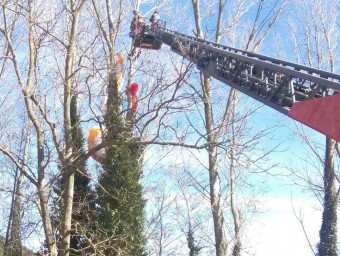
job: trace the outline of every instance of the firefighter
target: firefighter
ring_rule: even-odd
[[[159,16],[158,11],[155,11],[152,15],[149,21],[151,22],[151,27],[158,27],[158,22],[160,19],[160,14]]]

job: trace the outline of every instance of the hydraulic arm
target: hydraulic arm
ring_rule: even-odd
[[[153,28],[147,27],[147,32],[166,45],[170,46],[171,50],[196,64],[198,69],[207,74],[274,109],[295,119],[313,128],[340,142],[340,75],[270,57],[233,48],[193,37],[170,30],[163,27]]]

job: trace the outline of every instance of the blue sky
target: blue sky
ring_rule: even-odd
[[[259,199],[263,201],[261,209],[265,212],[256,216],[250,223],[245,233],[250,238],[249,247],[259,256],[311,255],[300,225],[294,214],[292,206],[304,215],[307,230],[314,246],[318,240],[318,231],[321,223],[320,210],[315,210],[315,206],[321,207],[315,198],[306,193],[302,193],[301,188],[292,185],[293,181],[288,177],[279,178],[269,177],[264,181],[262,178],[256,177],[251,180],[255,184],[264,182],[268,192],[260,195]],[[295,122],[289,118],[267,107],[263,107],[252,116],[250,121],[257,130],[263,127],[270,127],[277,124],[282,126],[275,131],[276,141],[267,138],[260,141],[265,146],[272,146],[278,144],[281,151],[272,155],[272,161],[281,163],[279,167],[273,170],[273,172],[289,174],[285,168],[294,166],[298,169],[302,167],[302,159],[311,155],[311,153],[303,142],[294,134]],[[176,149],[163,163],[159,163],[157,172],[151,168],[145,172],[145,181],[149,189],[157,185],[162,189],[157,182],[164,178],[164,184],[179,181],[175,179],[182,178],[184,168],[180,166],[182,159],[188,161],[185,167],[194,169],[193,174],[200,173],[195,162],[190,159],[194,154],[185,156],[176,163],[180,150]],[[193,21],[192,17],[186,18],[187,13],[193,12],[188,1],[174,1],[175,11],[169,10],[170,6],[162,6],[158,8],[162,18],[167,20],[170,29],[174,29],[180,32],[192,35],[191,28]],[[306,129],[313,140],[323,145],[325,137],[307,128]],[[152,166],[152,161],[157,160],[158,155],[150,150],[145,161]],[[163,46],[162,54],[152,53],[157,57],[170,57],[163,52],[169,51],[169,47]],[[141,5],[141,13],[144,14],[154,6],[148,5]],[[254,7],[243,19],[247,21],[252,20],[254,13]],[[206,155],[197,153],[196,158],[206,163]],[[143,77],[146,83],[151,80],[143,73],[139,78]],[[281,38],[287,37],[287,31],[281,31],[283,34]],[[236,39],[234,44],[242,47],[241,43]],[[89,163],[97,170],[91,158]],[[242,96],[245,103],[249,100],[246,96]],[[272,49],[268,47],[266,53],[270,54]],[[203,179],[208,175],[206,174],[197,177]],[[148,59],[144,62],[150,64],[152,60]],[[153,56],[145,51],[145,56]],[[287,47],[286,41],[280,44]],[[153,64],[160,65],[157,60]],[[127,38],[127,33],[124,33],[124,38]],[[272,51],[274,56],[278,52]],[[84,92],[83,99],[87,96]],[[257,105],[256,101],[251,104]],[[175,121],[170,118],[169,122]],[[277,28],[276,33],[280,32]],[[192,192],[192,186],[189,191]],[[203,26],[205,21],[203,18]],[[262,50],[266,50],[265,46]]]
[[[281,114],[267,107],[263,107],[256,113],[252,116],[251,121],[259,127],[264,126],[270,126],[277,124],[282,126],[275,131],[278,141],[265,140],[266,145],[280,143],[280,148],[283,152],[272,154],[272,160],[280,163],[280,168],[276,168],[277,172],[281,172],[289,176],[288,177],[274,178],[268,178],[267,185],[268,193],[261,197],[265,202],[262,209],[266,209],[265,213],[259,215],[250,228],[250,234],[252,234],[252,247],[255,248],[255,254],[261,256],[312,255],[310,248],[309,249],[300,224],[294,214],[293,207],[299,212],[304,215],[304,220],[308,234],[314,247],[318,241],[318,234],[321,222],[321,215],[319,202],[309,194],[302,192],[302,188],[293,185],[294,181],[286,170],[286,167],[302,168],[302,159],[310,157],[312,154],[307,147],[295,133],[296,127],[300,127],[300,125],[288,117]],[[290,38],[291,34],[284,25],[284,23],[280,23],[270,34],[267,39],[268,43],[264,45],[261,49],[264,53],[273,56],[294,61],[294,56],[291,54],[293,45]],[[178,22],[170,20],[168,22],[169,27],[182,33],[187,33],[192,36],[190,25],[194,23],[191,16],[181,27]],[[304,128],[313,140],[321,145],[324,145],[325,137],[317,132],[306,127]],[[245,21],[251,21],[254,16],[255,7],[242,19]],[[271,47],[271,43],[274,37],[277,41],[277,45]],[[242,44],[239,44],[236,40],[235,46],[242,49]],[[166,18],[170,15],[166,15],[160,10],[161,16]],[[204,28],[205,21],[203,17],[202,23]],[[192,12],[191,7],[186,10]],[[319,207],[319,211],[315,209],[315,206]],[[269,5],[272,1],[266,1]],[[286,15],[282,19],[286,20]],[[284,50],[278,47],[284,47]],[[252,104],[256,105],[256,101]]]
[[[252,235],[252,245],[255,250],[255,255],[265,256],[308,255],[312,255],[312,251],[309,248],[301,226],[294,213],[293,208],[304,216],[304,223],[311,242],[314,249],[318,241],[318,234],[321,222],[321,207],[318,200],[307,193],[302,193],[302,188],[293,185],[294,181],[288,177],[281,177],[280,180],[274,178],[268,179],[268,193],[261,198],[266,202],[263,207],[267,212],[260,214],[249,230]],[[279,161],[282,168],[277,170],[289,175],[285,168],[288,167],[302,168],[302,163],[303,159],[312,155],[308,148],[295,133],[297,127],[301,126],[291,119],[266,107],[264,107],[250,119],[256,124],[257,122],[259,126],[272,125],[276,123],[282,126],[276,130],[278,141],[268,141],[265,143],[280,143],[282,152],[273,155],[273,161]],[[282,30],[283,26],[279,24],[279,27],[270,35],[276,38],[277,33],[283,33],[279,39],[286,40],[278,43],[287,49],[291,49],[292,45],[289,41],[288,35],[290,35],[289,31]],[[315,131],[303,126],[314,142],[316,142],[323,146],[325,140],[324,136]],[[262,47],[266,54],[276,57],[280,56],[282,53],[270,50],[270,47]],[[183,32],[187,31],[188,27],[176,27],[179,32]],[[290,53],[288,56],[290,61],[294,61],[293,57]],[[251,19],[251,12],[246,18]],[[317,206],[319,210],[314,209]]]

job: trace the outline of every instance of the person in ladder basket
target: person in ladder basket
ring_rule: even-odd
[[[158,22],[160,19],[160,14],[159,16],[158,11],[155,11],[152,15],[149,21],[151,22],[151,27],[158,27]]]
[[[136,36],[140,36],[143,32],[145,25],[145,19],[141,16],[137,10],[134,10],[133,12],[134,16],[131,22],[130,29],[130,35],[133,39]]]

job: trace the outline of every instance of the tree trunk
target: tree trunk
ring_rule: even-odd
[[[233,117],[231,123],[232,121],[232,144],[230,150],[230,206],[233,218],[234,229],[235,235],[235,241],[232,254],[234,256],[240,256],[241,254],[241,244],[240,231],[241,227],[240,220],[240,215],[237,208],[236,197],[236,175],[235,171],[236,167],[235,165],[236,163],[235,156],[236,140],[234,116],[235,110],[235,102],[234,104],[235,97],[232,97],[232,101],[233,106],[232,115]],[[235,96],[235,93],[232,93],[233,96]]]
[[[64,190],[63,200],[64,204],[63,211],[62,231],[61,244],[61,250],[58,255],[69,255],[70,245],[71,229],[72,213],[73,205],[74,183],[74,172],[67,177],[65,177]]]
[[[327,138],[326,141],[326,152],[324,172],[324,199],[322,219],[322,223],[321,228],[319,233],[320,237],[320,241],[318,245],[318,256],[338,256],[337,245],[337,205],[338,197],[335,188],[334,158],[335,146],[336,144],[334,140]]]
[[[47,248],[51,256],[57,256],[57,248],[52,227],[51,221],[47,204],[48,201],[44,186],[44,182],[42,181],[38,183],[38,194],[40,202],[40,208],[43,224],[44,230],[47,246]]]
[[[205,116],[206,127],[207,137],[207,141],[209,144],[208,150],[209,156],[209,172],[210,194],[210,199],[211,209],[213,217],[215,238],[216,256],[225,256],[227,252],[227,246],[223,227],[224,223],[224,219],[220,203],[220,183],[218,175],[217,164],[217,152],[216,135],[214,131],[213,111],[211,103],[211,76],[202,75],[204,80],[201,83],[203,93],[203,97]],[[199,0],[192,0],[193,7],[198,38],[204,38],[201,25],[200,10]],[[218,40],[219,31],[217,31],[216,34],[217,35],[216,39]],[[219,22],[221,18],[219,14]]]
[[[64,182],[64,196],[63,217],[61,233],[61,246],[60,250],[63,256],[68,256],[69,254],[71,233],[72,223],[71,225],[73,204],[74,184],[74,179],[75,167],[71,165],[73,154],[73,140],[72,135],[71,112],[71,102],[73,94],[74,84],[73,85],[74,63],[73,65],[76,47],[76,38],[78,26],[78,21],[81,10],[87,0],[82,0],[77,7],[74,0],[70,0],[72,15],[72,20],[71,29],[69,35],[69,43],[67,47],[67,52],[65,62],[65,73],[64,96],[64,137],[65,145],[63,166],[71,166],[63,170]]]
[[[208,152],[209,154],[209,171],[210,193],[210,199],[211,207],[213,218],[214,225],[216,254],[218,256],[222,256],[226,255],[227,250],[227,246],[225,240],[223,229],[224,221],[223,215],[220,204],[220,183],[218,175],[217,164],[217,145],[214,137],[214,127],[212,110],[211,101],[211,87],[211,77],[204,76],[203,82],[204,100],[205,120],[206,122],[207,140],[209,144]]]

